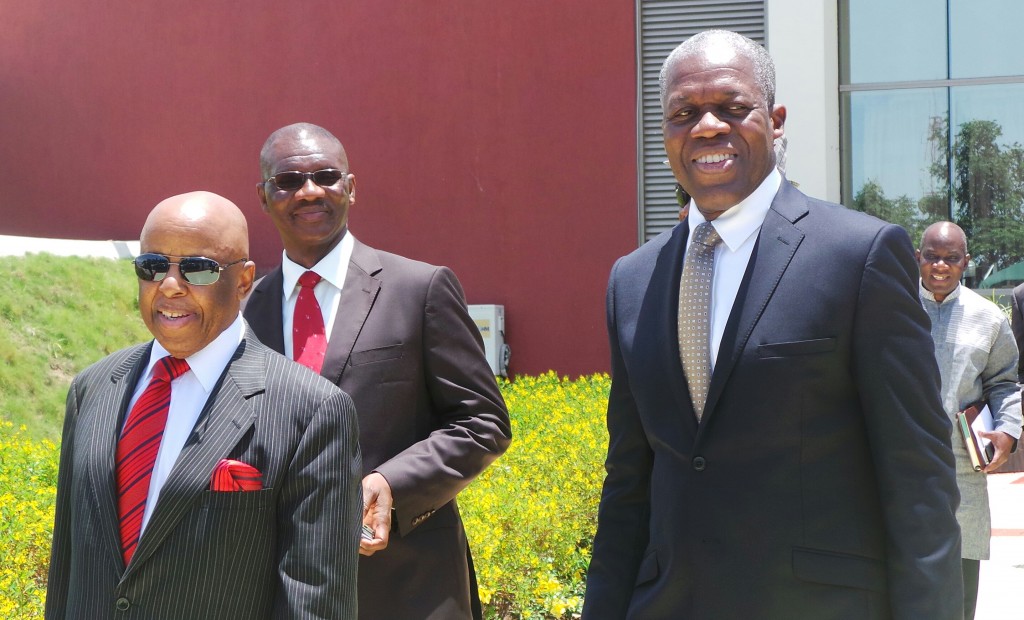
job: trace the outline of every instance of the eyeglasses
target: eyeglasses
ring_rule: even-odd
[[[169,271],[172,264],[177,265],[182,278],[189,284],[202,286],[213,284],[219,280],[221,271],[231,266],[247,261],[245,257],[224,265],[219,264],[216,260],[204,257],[175,257],[178,261],[171,261],[168,256],[154,253],[144,253],[135,258],[133,262],[138,278],[144,281],[162,281]]]
[[[346,177],[346,173],[338,169],[331,168],[327,168],[311,172],[289,171],[280,172],[268,178],[265,182],[272,181],[279,189],[287,191],[293,191],[303,187],[308,179],[312,179],[315,184],[321,187],[329,187],[334,185]]]

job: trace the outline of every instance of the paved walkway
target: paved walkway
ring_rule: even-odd
[[[992,543],[991,560],[981,562],[981,577],[976,620],[1007,620],[1024,617],[1024,473],[989,474],[988,479],[992,517]]]
[[[0,256],[21,256],[27,253],[45,252],[59,256],[83,256],[100,257],[116,259],[130,259],[139,254],[139,241],[92,241],[23,237],[0,235]]]

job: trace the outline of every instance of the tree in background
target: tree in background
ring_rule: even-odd
[[[999,270],[1024,260],[1024,148],[1018,143],[999,145],[1002,129],[996,121],[975,120],[961,123],[950,150],[948,122],[944,117],[934,117],[931,122],[928,139],[932,155],[927,170],[934,184],[919,201],[905,195],[894,198],[886,197],[882,187],[874,180],[868,180],[855,194],[852,207],[904,227],[916,245],[925,227],[932,222],[951,218],[966,231],[972,257],[977,265],[978,280],[982,279],[992,270]]]
[[[960,125],[952,150],[953,164],[953,176],[951,186],[956,222],[966,231],[972,256],[978,266],[979,279],[987,274],[991,268],[996,270],[1005,268],[1024,259],[1024,158],[1024,150],[1019,143],[1000,146],[997,141],[1003,131],[997,122],[986,120],[973,120]]]
[[[909,235],[916,245],[924,229],[930,221],[918,202],[906,195],[902,195],[895,198],[887,198],[880,184],[873,180],[868,180],[858,191],[854,197],[852,208],[868,213],[888,222],[903,227]]]

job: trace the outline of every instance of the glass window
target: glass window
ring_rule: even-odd
[[[1024,23],[1024,3],[1020,0],[951,0],[950,6],[950,78],[965,78],[1018,75],[1024,74],[1024,55],[1013,45],[1021,36],[1021,28]]]
[[[904,226],[915,239],[927,223],[950,218],[965,228],[980,287],[1010,286],[1022,280],[1006,268],[1024,266],[1024,106],[1016,105],[1024,96],[1024,55],[1012,49],[1024,20],[1024,0],[840,0],[842,152],[843,203]],[[938,79],[944,87],[932,88]]]
[[[869,212],[887,221],[901,225],[916,239],[930,221],[948,218],[949,212],[946,179],[948,175],[948,159],[945,141],[945,120],[948,116],[947,90],[942,88],[852,92],[843,94],[843,149],[846,160],[844,164],[844,203],[850,207]]]
[[[1024,107],[1005,103],[1024,99],[1024,84],[996,84],[981,86],[957,87],[951,88],[952,162],[952,177],[951,188],[956,220],[967,232],[970,252],[978,266],[978,276],[982,280],[993,272],[1024,260],[1024,173]]]
[[[846,84],[910,81],[912,80],[947,79],[947,0],[842,0],[840,17],[842,44],[844,50],[840,81]]]

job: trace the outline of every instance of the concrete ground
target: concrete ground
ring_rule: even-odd
[[[991,560],[981,562],[981,570],[978,607],[976,613],[976,620],[1005,620],[1024,617],[1024,473],[1002,473],[987,476],[992,516],[992,537]]]
[[[79,256],[130,259],[139,254],[139,241],[90,241],[23,237],[0,235],[0,256],[21,256],[27,253],[45,252],[59,256]]]

